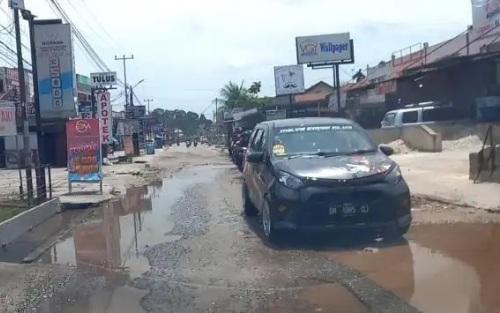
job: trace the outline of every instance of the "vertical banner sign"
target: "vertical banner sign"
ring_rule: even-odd
[[[34,36],[36,55],[39,93],[40,101],[40,112],[42,119],[63,119],[76,116],[76,112],[74,100],[74,93],[76,77],[74,67],[73,48],[70,24],[48,24],[46,25],[34,25]]]
[[[14,107],[0,107],[0,137],[10,136],[14,136],[17,134],[16,119],[16,108]]]
[[[93,118],[89,119],[71,119],[66,123],[68,158],[68,179],[70,183],[75,182],[100,182],[102,179],[102,159],[100,125],[99,119]]]
[[[110,92],[99,92],[97,95],[97,102],[98,116],[101,120],[101,128],[102,144],[112,144],[112,109],[110,101]]]

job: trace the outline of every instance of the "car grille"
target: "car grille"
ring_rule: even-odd
[[[328,205],[334,203],[340,204],[345,202],[360,203],[366,203],[376,201],[383,197],[382,192],[378,191],[346,191],[344,192],[336,192],[315,194],[310,197],[308,202]]]

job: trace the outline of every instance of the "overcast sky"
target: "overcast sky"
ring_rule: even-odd
[[[355,42],[356,64],[342,67],[342,79],[347,81],[354,70],[389,59],[392,52],[420,42],[436,43],[462,32],[471,22],[470,0],[257,0],[250,1],[232,0],[184,0],[180,1],[160,0],[135,1],[131,0],[58,0],[68,15],[107,65],[122,77],[122,64],[114,60],[115,55],[134,54],[135,58],[127,63],[128,82],[132,84],[142,79],[146,81],[135,90],[140,99],[153,98],[152,106],[168,109],[181,108],[211,115],[211,102],[218,94],[218,90],[229,80],[240,82],[262,81],[262,93],[270,96],[274,95],[273,66],[293,64],[295,60],[294,37],[299,36],[343,32],[350,32]],[[41,18],[57,18],[46,0],[25,0],[26,7]],[[76,72],[86,75],[97,69],[78,48],[76,55]],[[332,83],[332,73],[328,70],[307,70],[305,76],[307,85],[323,80]],[[2,26],[8,26],[11,22],[6,0],[0,4],[4,12],[0,12]],[[0,38],[14,48],[14,40],[5,30],[0,33]]]

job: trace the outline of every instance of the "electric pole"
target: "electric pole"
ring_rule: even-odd
[[[147,111],[148,115],[151,113],[150,108],[150,102],[153,102],[153,99],[144,99],[144,102],[147,102]]]
[[[214,116],[216,132],[216,142],[219,138],[218,137],[219,133],[218,122],[218,98],[215,98],[215,116]]]
[[[128,60],[132,60],[134,59],[134,55],[133,54],[128,57],[124,55],[121,57],[117,57],[115,54],[115,60],[121,60],[123,63],[124,81],[124,85],[125,99],[126,103],[125,106],[128,106],[129,104],[128,91],[127,81],[126,66],[126,61]]]
[[[16,42],[19,83],[19,101],[18,108],[22,110],[23,130],[23,152],[19,154],[23,157],[19,159],[18,164],[26,167],[26,183],[28,195],[28,200],[30,203],[33,198],[33,182],[31,164],[32,163],[30,142],[29,129],[29,121],[27,115],[26,90],[24,68],[22,52],[22,47],[19,12],[20,9],[14,8],[14,19]]]

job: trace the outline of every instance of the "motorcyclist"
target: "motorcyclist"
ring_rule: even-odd
[[[252,131],[246,130],[248,131],[244,131],[240,140],[240,146],[243,147],[247,147],[249,143],[249,139],[251,135]]]
[[[235,128],[232,135],[231,140],[229,151],[230,156],[233,158],[234,158],[233,154],[236,143],[240,140],[242,132],[242,128]]]

